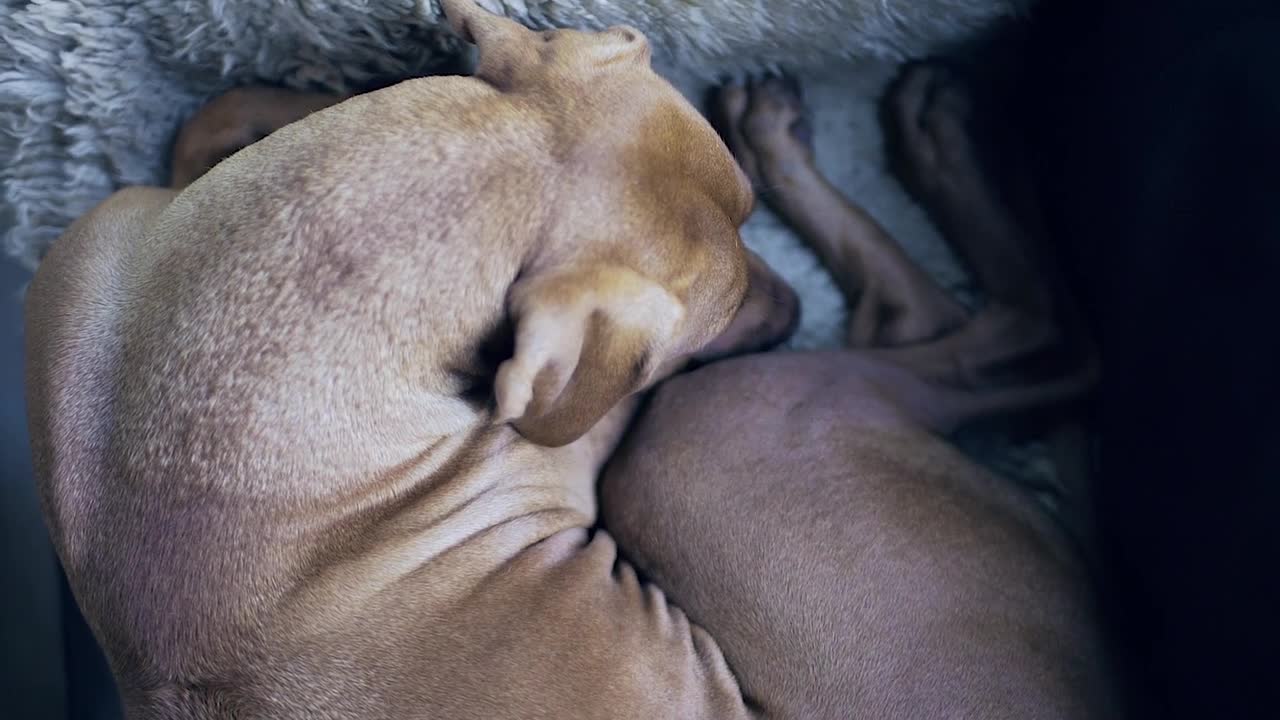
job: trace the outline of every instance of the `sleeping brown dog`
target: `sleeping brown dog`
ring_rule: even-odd
[[[688,362],[770,345],[786,335],[796,315],[794,296],[742,247],[737,231],[753,205],[750,183],[706,121],[648,67],[647,43],[633,31],[535,33],[458,1],[444,3],[454,26],[482,51],[476,77],[417,79],[308,114],[334,100],[254,89],[218,100],[188,126],[178,144],[175,189],[125,189],[72,227],[47,257],[28,295],[29,393],[35,454],[49,523],[78,600],[106,651],[132,717],[633,718],[911,716],[928,707],[1009,716],[1037,703],[1052,716],[1088,676],[1087,632],[1066,633],[1081,613],[1058,544],[1000,487],[939,448],[927,433],[876,433],[844,445],[805,423],[766,441],[750,415],[668,408],[674,395],[664,392],[609,478],[609,513],[636,556],[706,619],[706,631],[635,574],[596,522],[595,480],[634,411],[634,395]],[[858,467],[859,453],[927,453],[906,471],[930,478],[957,471],[967,525],[934,514],[955,498],[925,481],[910,492],[847,499],[823,485],[858,488],[813,463]],[[871,573],[856,553],[887,511],[927,543],[900,536],[903,563],[951,562],[944,550],[973,551],[973,565],[992,576],[974,587],[937,574],[935,586],[886,565]],[[908,608],[1008,582],[1004,596],[964,595],[992,613],[948,616],[973,653],[938,655],[945,667],[924,663],[911,639],[929,634],[951,649],[958,635],[929,614],[868,617],[846,599],[878,599]],[[813,381],[782,363],[749,379],[758,386],[679,386],[714,410],[732,393],[772,397]],[[758,508],[749,494],[706,508],[707,497],[751,486],[721,454],[755,457],[767,446],[774,459],[755,480],[780,481]],[[994,397],[993,411],[1063,396],[1041,386]],[[680,517],[701,507],[692,525],[656,533],[648,520]],[[985,661],[995,654],[1007,681],[953,663]],[[808,528],[812,503],[828,503],[827,533]],[[748,531],[742,554],[721,552],[736,537],[731,522]],[[988,553],[988,538],[999,538],[1009,553]],[[683,433],[653,437],[655,423]],[[905,668],[908,685],[883,667]]]
[[[459,0],[445,3],[454,26],[481,49],[476,76],[419,79],[348,100],[279,130],[217,165],[184,190],[138,188],[121,191],[71,227],[46,259],[28,295],[30,415],[47,516],[78,600],[108,656],[132,717],[545,717],[708,716],[744,712],[744,702],[713,641],[618,561],[612,539],[596,532],[595,482],[635,403],[626,399],[697,354],[768,342],[784,335],[797,309],[744,249],[737,231],[754,204],[750,183],[707,121],[649,67],[648,43],[633,31],[535,33]],[[179,144],[182,183],[218,159]],[[312,108],[270,114],[266,130]],[[249,142],[252,132],[212,140],[214,145]]]
[[[846,199],[825,179],[815,162],[798,89],[777,78],[723,89],[716,103],[731,147],[771,206],[801,233],[832,272],[852,306],[847,350],[757,354],[729,359],[665,381],[605,471],[601,492],[601,518],[633,562],[712,634],[757,713],[770,717],[837,718],[1111,718],[1118,714],[1077,545],[1025,490],[978,467],[945,441],[946,434],[969,422],[1020,410],[1043,410],[1081,395],[1097,380],[1097,362],[1043,251],[1035,216],[1014,215],[984,174],[967,130],[968,96],[963,83],[943,65],[909,65],[885,99],[886,131],[895,172],[964,258],[985,291],[986,303],[973,313],[962,308],[915,265],[869,215]]]

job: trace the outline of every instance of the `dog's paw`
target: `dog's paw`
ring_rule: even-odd
[[[985,184],[986,180],[980,168],[969,127],[971,105],[970,94],[955,71],[945,65],[936,63],[914,63],[905,68],[885,98],[885,132],[889,164],[903,186],[919,202],[927,207],[942,201],[944,195]]]
[[[799,84],[794,79],[780,76],[770,76],[745,83],[728,83],[719,90],[715,99],[715,116],[727,144],[756,188],[760,190],[769,187],[769,177],[775,168],[797,162],[809,163],[812,159],[812,129],[802,98]]]

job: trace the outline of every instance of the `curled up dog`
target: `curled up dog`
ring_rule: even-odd
[[[754,205],[751,180],[706,120],[650,68],[647,42],[633,30],[534,32],[459,0],[443,2],[456,30],[481,50],[476,76],[423,78],[341,101],[249,90],[208,108],[180,138],[174,187],[120,190],[68,230],[46,258],[28,297],[29,410],[45,511],[77,599],[107,653],[131,718],[696,718],[840,716],[888,690],[868,691],[838,650],[868,618],[800,592],[790,618],[754,590],[726,593],[700,626],[635,572],[597,522],[596,481],[636,410],[636,394],[693,361],[768,347],[788,335],[799,309],[788,288],[743,247],[738,231]],[[992,630],[1004,668],[1027,660],[1021,629],[1042,639],[1038,659],[1013,687],[1028,702],[1054,698],[1085,681],[1059,668],[1088,657],[1088,644],[1024,605],[1043,596],[1077,614],[1064,560],[1035,576],[1040,584],[998,609],[1018,630]],[[825,648],[741,644],[760,621],[781,630],[800,617],[835,619]],[[631,504],[615,491],[617,524],[634,539],[636,558],[669,561],[651,543],[680,544],[637,525],[651,496]],[[696,608],[716,586],[717,566],[696,553],[662,568],[707,580],[699,592],[670,577]],[[1005,535],[992,561],[1023,567],[1039,550],[1038,530]],[[963,708],[991,699],[967,675],[941,683],[940,707]],[[785,548],[792,527],[781,507],[759,527],[781,553],[823,551],[812,539]],[[999,492],[972,513],[997,507],[1002,529],[1024,522],[1017,503]],[[253,105],[260,112],[220,136],[217,113]],[[613,465],[608,486],[653,462],[647,455]],[[751,572],[757,559],[743,558],[724,570]],[[792,578],[778,578],[770,597],[782,599]],[[915,449],[942,442],[913,430]]]

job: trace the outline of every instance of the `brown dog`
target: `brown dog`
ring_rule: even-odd
[[[712,633],[756,711],[765,716],[819,718],[1100,718],[1115,713],[1085,579],[1075,548],[1029,496],[975,466],[939,437],[971,420],[1070,399],[1095,382],[1093,354],[1072,347],[1067,307],[1043,276],[1034,238],[1004,207],[981,173],[964,125],[967,95],[943,67],[909,67],[886,102],[898,175],[969,261],[991,301],[971,318],[915,267],[869,216],[843,198],[815,168],[798,91],[779,78],[722,91],[718,104],[732,149],[774,207],[800,230],[826,261],[854,306],[848,339],[860,349],[838,352],[755,355],[721,362],[665,382],[607,470],[602,486],[602,520],[639,568]]]
[[[595,532],[594,480],[631,414],[631,396],[687,361],[766,345],[784,336],[795,317],[794,297],[742,248],[736,230],[752,208],[750,185],[708,124],[648,68],[646,43],[632,31],[533,33],[459,1],[444,3],[455,26],[482,49],[477,77],[422,79],[349,100],[282,129],[198,177],[228,151],[333,100],[249,91],[210,106],[180,138],[174,183],[188,190],[123,190],[70,229],[46,259],[29,295],[29,391],[35,452],[50,526],[78,599],[106,650],[132,717],[663,718],[914,714],[934,707],[1012,715],[1035,703],[1050,715],[1087,674],[1070,574],[1052,535],[1012,495],[918,430],[862,432],[838,414],[784,429],[728,400],[749,379],[755,397],[806,399],[816,377],[865,393],[861,365],[793,357],[757,361],[770,371],[740,376],[741,363],[697,373],[679,385],[713,414],[662,410],[678,395],[665,391],[610,480],[612,518],[643,560],[709,622],[715,641],[621,561],[608,534]],[[952,403],[958,420],[980,404],[995,410],[1062,396],[1067,390],[1040,385]],[[953,596],[981,605],[973,614],[866,615],[877,602],[951,610]],[[867,544],[885,544],[884,513],[900,515],[885,562],[868,565]],[[756,475],[737,475],[720,453],[757,457],[770,450]],[[683,518],[701,507],[691,524],[655,534],[649,512]],[[740,489],[779,504],[753,509],[746,494],[707,508],[707,498]],[[880,484],[852,499],[840,494],[866,487],[867,454],[877,458]],[[830,512],[825,533],[806,528],[815,502]],[[956,653],[956,629],[938,622],[959,622],[972,652]],[[653,435],[665,414],[684,436]],[[995,655],[994,677],[967,670]],[[743,552],[721,553],[749,525]],[[894,496],[893,472],[915,482]],[[827,403],[859,403],[838,387]],[[955,570],[919,577],[915,565]],[[916,640],[950,651],[931,658]]]
[[[48,256],[29,295],[29,391],[34,450],[52,533],[80,604],[106,651],[132,717],[687,717],[744,714],[745,704],[714,643],[623,564],[606,534],[593,534],[596,478],[630,414],[630,397],[701,351],[721,352],[780,338],[794,318],[795,304],[744,250],[737,229],[753,208],[751,185],[710,125],[650,68],[647,42],[631,30],[535,33],[458,0],[445,3],[454,26],[482,50],[476,77],[420,79],[354,98],[288,126],[222,162],[183,191],[131,188],[112,197],[71,228]],[[185,184],[233,147],[328,102],[251,91],[196,118],[178,145],[176,183]],[[282,102],[296,105],[225,118],[242,101]]]

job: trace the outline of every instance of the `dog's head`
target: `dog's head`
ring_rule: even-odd
[[[469,0],[441,0],[457,33],[478,45],[480,56],[476,77],[555,120],[557,176],[548,178],[548,197],[563,209],[509,292],[508,307],[516,326],[514,355],[499,368],[495,386],[498,422],[511,422],[529,440],[553,447],[578,439],[618,402],[676,370],[689,359],[763,347],[784,340],[794,325],[798,305],[789,288],[743,246],[738,230],[752,210],[754,199],[750,183],[709,123],[668,83],[651,70],[649,43],[637,30],[619,27],[596,33],[562,30],[537,32],[482,10]]]

